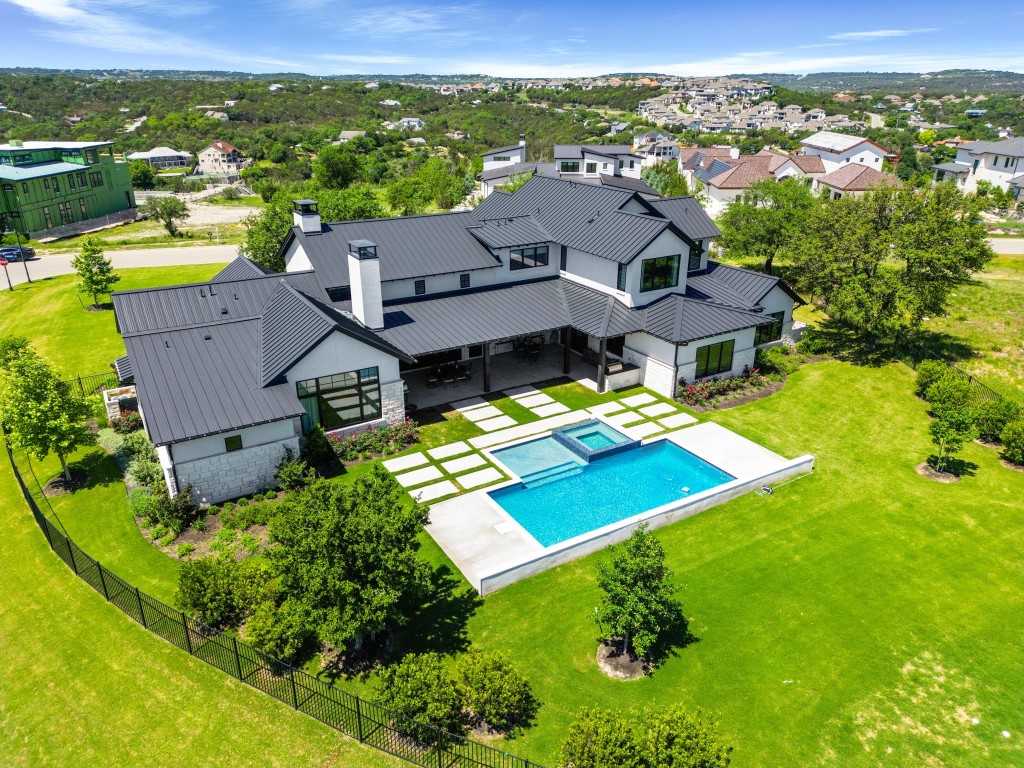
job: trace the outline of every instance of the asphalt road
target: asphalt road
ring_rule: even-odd
[[[997,254],[1024,255],[1024,238],[993,238],[988,241]]]
[[[196,246],[109,251],[106,253],[115,268],[170,266],[230,262],[236,255],[237,245],[210,245],[208,246]],[[44,255],[27,261],[28,271],[33,280],[74,273],[71,263],[75,253]],[[22,262],[10,262],[6,268],[12,283],[16,285],[26,282],[25,267]],[[0,273],[0,289],[6,289],[6,282]]]

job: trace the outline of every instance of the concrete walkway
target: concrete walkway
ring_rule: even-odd
[[[142,267],[155,267],[221,263],[230,262],[237,254],[237,245],[211,245],[145,249],[113,250],[106,252],[115,269]],[[76,254],[75,253],[45,255],[27,261],[28,271],[33,281],[75,272],[70,263]],[[25,268],[22,262],[10,262],[7,268],[12,283],[16,285],[26,282]],[[0,274],[0,288],[6,289],[6,282]]]
[[[1014,237],[1012,238],[990,238],[988,242],[996,253],[1000,254],[1017,255],[1024,255],[1024,237],[1020,238]]]

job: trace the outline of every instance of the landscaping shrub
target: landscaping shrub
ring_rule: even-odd
[[[161,467],[158,463],[150,461],[144,457],[140,456],[132,460],[128,467],[127,471],[130,478],[135,484],[149,487],[153,487],[160,483],[163,479],[163,471]]]
[[[367,430],[343,436],[330,435],[328,439],[335,454],[343,461],[353,461],[368,457],[373,454],[384,454],[389,447],[394,453],[412,444],[418,439],[418,426],[415,422],[407,420],[401,423]]]
[[[471,713],[497,730],[508,730],[527,721],[535,705],[528,681],[515,669],[506,657],[499,653],[483,654],[474,652],[465,655],[458,660],[455,673],[457,686],[466,707]]]
[[[948,373],[929,386],[925,393],[925,399],[932,405],[935,412],[943,408],[964,408],[968,406],[972,393],[970,384],[965,380],[954,374]]]
[[[745,369],[741,376],[699,380],[691,384],[681,381],[677,391],[677,399],[687,405],[694,406],[706,406],[712,404],[714,400],[727,394],[747,390],[755,390],[763,387],[771,380],[756,369]]]
[[[383,668],[380,675],[380,690],[376,701],[383,706],[404,717],[458,734],[463,730],[462,710],[463,703],[457,687],[445,668],[441,658],[437,653],[408,654],[399,663]],[[432,741],[432,735],[428,728],[418,728],[412,726],[410,735],[422,742]]]
[[[1019,465],[1024,465],[1024,420],[1018,420],[1008,424],[1003,430],[1000,437],[1003,447],[1003,455],[1007,461]]]
[[[319,425],[303,432],[303,438],[299,457],[311,466],[321,466],[331,460],[334,455],[331,444],[323,430]]]
[[[229,200],[234,200],[239,198],[241,194],[237,188],[232,186],[228,186],[220,191],[219,195],[222,199]]]
[[[149,490],[144,488],[137,488],[128,493],[128,503],[134,517],[146,519],[145,518],[152,518],[153,498]]]
[[[773,375],[786,376],[797,370],[800,364],[798,360],[794,359],[790,352],[791,348],[783,345],[766,348],[758,348],[755,353],[755,369],[766,375]]]
[[[127,463],[135,459],[141,458],[147,461],[158,463],[158,455],[156,449],[150,441],[144,431],[139,430],[123,436],[120,450],[124,453]]]
[[[308,467],[305,461],[300,458],[296,458],[293,451],[286,447],[284,456],[276,467],[275,478],[282,489],[288,491],[300,488],[306,484]]]
[[[915,391],[918,397],[926,398],[926,393],[931,386],[940,380],[949,375],[949,367],[941,360],[926,359],[920,362],[916,369],[916,386]]]
[[[177,549],[177,557],[183,560],[187,558],[195,552],[196,548],[194,544],[188,543],[180,544]]]
[[[222,523],[226,529],[243,530],[255,525],[267,525],[272,517],[279,513],[279,503],[275,501],[263,501],[251,502],[228,509],[227,505],[224,506],[221,516]]]
[[[110,427],[119,434],[128,434],[141,429],[143,425],[141,416],[137,411],[123,410],[117,418],[110,420]]]
[[[987,401],[974,410],[974,419],[980,438],[990,442],[998,441],[1003,431],[1008,424],[1019,419],[1021,415],[1021,407],[1009,399],[1003,398],[998,400]]]
[[[273,657],[291,663],[312,634],[306,620],[307,610],[295,600],[286,600],[279,607],[269,600],[260,603],[246,621],[244,627],[245,638],[254,648]]]
[[[157,521],[176,533],[181,531],[195,520],[199,513],[199,509],[192,499],[192,485],[187,485],[172,498],[165,492],[153,496],[153,503],[151,514]]]
[[[798,353],[810,355],[822,355],[830,352],[830,346],[828,340],[819,332],[813,329],[806,329],[801,338],[795,346]]]
[[[223,626],[228,624],[236,614],[236,603],[234,594],[235,564],[233,560],[216,557],[205,557],[189,561],[183,561],[179,569],[179,580],[176,595],[176,602],[178,607],[195,618],[211,626]]]

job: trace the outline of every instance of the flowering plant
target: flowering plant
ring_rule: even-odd
[[[142,428],[143,424],[141,416],[137,411],[127,410],[123,410],[117,418],[110,420],[110,427],[119,434],[127,434],[138,430]]]
[[[353,461],[366,454],[375,455],[397,452],[414,443],[418,438],[418,425],[415,421],[407,420],[397,424],[371,428],[364,431],[344,435],[330,434],[327,439],[338,458],[343,461]]]
[[[740,376],[723,378],[698,380],[692,383],[681,381],[677,391],[677,399],[687,405],[694,406],[709,406],[717,399],[727,394],[752,389],[759,389],[770,382],[758,369],[745,368]]]

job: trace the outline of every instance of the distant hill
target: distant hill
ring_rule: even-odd
[[[844,72],[816,73],[804,75],[769,73],[734,75],[768,82],[791,90],[808,92],[881,91],[900,93],[919,92],[938,95],[967,92],[1006,93],[1024,93],[1024,74],[1005,71],[979,70],[946,70],[930,73],[890,72],[875,73],[867,72]]]

